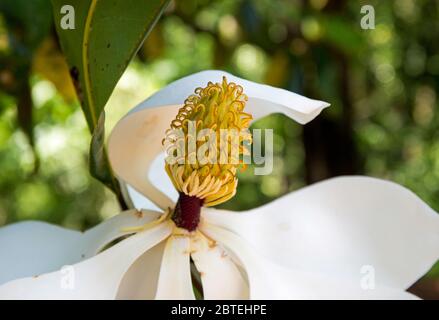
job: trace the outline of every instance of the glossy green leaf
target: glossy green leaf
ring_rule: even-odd
[[[107,185],[120,197],[119,186],[111,171],[104,149],[104,137],[100,136],[104,130],[104,123],[99,121],[105,105],[109,98],[122,74],[133,57],[169,2],[168,0],[83,0],[74,2],[63,0],[52,0],[55,23],[62,47],[70,67],[70,72],[90,130],[94,134],[90,156],[91,174]],[[62,11],[65,5],[73,6],[74,12],[74,29],[63,28],[60,21],[73,11]]]
[[[170,0],[115,0],[111,1],[95,0],[86,0],[78,1],[73,4],[75,19],[75,29],[62,29],[60,20],[66,15],[61,13],[63,6],[70,5],[72,1],[62,0],[52,0],[54,10],[55,22],[63,50],[71,67],[71,72],[74,79],[89,127],[92,131],[97,123],[101,112],[119,79],[130,61]]]

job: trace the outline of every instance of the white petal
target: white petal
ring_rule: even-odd
[[[109,158],[112,166],[119,178],[147,197],[160,208],[165,209],[173,204],[166,190],[164,194],[154,186],[170,184],[162,166],[158,178],[152,182],[147,173],[151,170],[150,165],[157,155],[165,151],[161,143],[166,131],[177,114],[179,108],[187,97],[192,94],[197,87],[206,86],[209,81],[220,82],[223,76],[227,77],[229,81],[234,82],[242,86],[249,99],[245,110],[253,115],[254,120],[273,113],[282,113],[294,119],[300,123],[308,123],[330,104],[307,98],[286,90],[256,83],[236,77],[224,71],[210,70],[190,75],[174,82],[165,87],[140,104],[118,123],[113,130],[109,140]]]
[[[159,213],[148,211],[139,212],[135,210],[130,210],[119,214],[105,221],[93,228],[83,233],[78,231],[66,229],[47,223],[35,221],[27,221],[9,225],[0,229],[0,284],[15,279],[37,275],[57,270],[64,265],[73,264],[91,257],[113,240],[126,234],[122,229],[128,227],[142,225],[158,217]]]
[[[156,294],[161,263],[162,258],[166,242],[163,241],[147,251],[133,263],[125,275],[118,290],[117,299],[136,299],[149,300],[154,299]]]
[[[123,276],[136,259],[146,251],[170,235],[172,231],[172,225],[168,222],[160,224],[156,227],[146,231],[141,232],[126,239],[99,254],[94,257],[72,266],[65,267],[58,271],[42,275],[37,277],[25,278],[12,281],[0,286],[0,299],[114,299]]]
[[[178,110],[175,105],[166,107],[150,109],[138,114],[126,117],[120,121],[110,135],[108,146],[108,154],[112,167],[119,178],[131,186],[137,191],[148,198],[157,206],[163,210],[173,206],[174,202],[170,197],[158,189],[156,185],[167,186],[169,179],[164,168],[165,163],[163,161],[160,166],[154,167],[154,171],[157,171],[159,177],[152,182],[149,173],[153,169],[151,165],[157,156],[164,152],[162,141],[171,121],[176,115]]]
[[[190,255],[190,241],[189,237],[183,236],[171,236],[167,241],[162,261],[156,296],[156,299],[170,299],[174,300],[178,299],[193,300],[195,299],[192,286],[191,277],[189,253]]]
[[[172,203],[176,202],[178,198],[178,193],[173,185],[166,172],[164,168],[165,154],[161,153],[154,159],[151,165],[148,175],[148,180],[153,182],[154,186],[160,191],[171,199]],[[132,203],[132,207],[139,209],[137,210],[146,209],[152,210],[156,211],[161,209],[150,200],[150,199],[143,195],[135,189],[121,181],[121,185],[126,186],[128,194],[128,198],[126,197],[124,199],[130,199]]]
[[[374,270],[377,284],[397,288],[405,289],[426,273],[439,256],[439,215],[430,208],[412,192],[394,183],[368,177],[342,177],[321,182],[285,196],[266,205],[246,212],[234,213],[217,210],[203,210],[203,219],[210,223],[224,227],[240,235],[247,240],[264,255],[283,265],[298,269],[318,272],[341,277],[346,276],[356,279],[363,277],[364,268]]]
[[[209,244],[208,240],[200,236],[192,240],[192,247],[193,251],[191,256],[201,277],[205,301],[215,299],[219,300],[238,299],[248,299],[249,296],[247,283],[237,266],[225,250],[217,244]]]
[[[133,113],[152,107],[171,105],[181,105],[187,97],[191,95],[197,87],[205,87],[208,82],[221,82],[223,75],[227,77],[228,82],[233,82],[243,87],[245,93],[249,99],[246,105],[246,111],[252,114],[255,120],[273,113],[282,113],[302,124],[305,124],[313,119],[325,108],[330,105],[325,102],[311,99],[283,89],[261,84],[243,79],[221,70],[207,70],[190,75],[173,82],[163,88],[157,92],[130,112]]]
[[[276,299],[416,299],[416,297],[402,290],[397,290],[383,286],[377,286],[373,288],[363,288],[360,280],[356,279],[330,277],[322,274],[296,270],[292,268],[287,268],[276,264],[270,261],[261,255],[244,240],[237,235],[227,230],[206,224],[202,224],[201,230],[214,239],[221,243],[234,252],[244,265],[249,280],[250,290],[250,298],[259,300]]]

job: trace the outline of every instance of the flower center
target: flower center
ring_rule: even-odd
[[[172,216],[172,218],[177,226],[185,229],[189,231],[194,231],[199,224],[201,207],[203,204],[203,200],[198,198],[195,196],[189,196],[181,192]]]
[[[193,231],[198,225],[201,206],[215,206],[228,200],[235,195],[238,181],[236,174],[238,166],[243,165],[242,156],[249,153],[244,142],[251,143],[251,136],[248,129],[252,116],[243,111],[247,100],[242,87],[233,83],[228,83],[224,76],[221,83],[215,83],[209,82],[206,87],[196,89],[194,94],[188,97],[167,131],[163,143],[167,152],[165,168],[180,196],[173,215],[173,219],[177,226]]]

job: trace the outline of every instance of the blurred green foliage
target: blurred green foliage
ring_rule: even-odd
[[[248,79],[267,83],[330,102],[332,106],[313,122],[303,127],[281,115],[274,115],[258,121],[254,126],[274,128],[274,174],[267,176],[253,176],[251,168],[241,173],[237,196],[223,206],[242,210],[261,204],[315,181],[341,174],[364,174],[393,180],[411,189],[439,212],[439,120],[437,95],[439,84],[439,39],[435,30],[439,30],[439,2],[423,0],[373,1],[343,1],[311,0],[307,1],[237,0],[210,1],[204,0],[173,1],[121,79],[107,106],[107,133],[123,114],[163,85],[190,73],[210,68],[222,69]],[[26,20],[0,7],[0,185],[0,225],[24,219],[40,219],[82,229],[118,212],[118,206],[114,196],[91,178],[87,170],[87,154],[90,138],[79,104],[73,97],[67,68],[59,51],[53,25],[36,45],[27,41],[35,30]],[[34,142],[29,143],[19,119],[19,102],[27,87],[17,83],[28,83],[31,95]],[[364,3],[374,5],[376,28],[371,30],[360,29],[361,7]],[[29,71],[21,74],[17,64],[24,64]],[[16,54],[24,49],[25,55]]]

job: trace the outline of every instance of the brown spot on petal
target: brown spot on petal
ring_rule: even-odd
[[[154,129],[159,119],[157,114],[153,114],[146,118],[141,126],[136,133],[137,136],[142,138],[149,135]]]
[[[140,219],[144,217],[144,213],[140,210],[135,210],[137,211],[133,214],[139,219]]]

